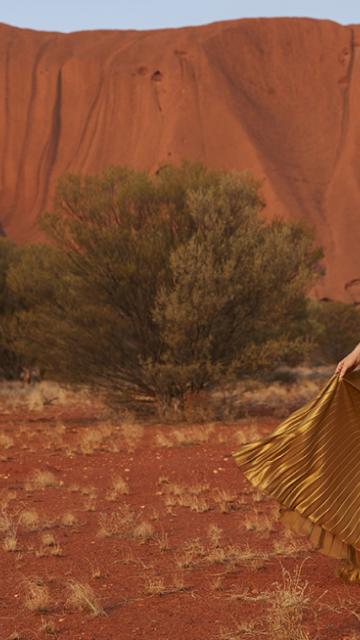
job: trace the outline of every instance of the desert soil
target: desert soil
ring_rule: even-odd
[[[307,539],[285,531],[278,521],[278,503],[251,486],[230,456],[242,440],[261,438],[280,421],[274,417],[246,418],[234,423],[183,424],[167,425],[105,418],[96,405],[47,408],[37,411],[3,409],[0,418],[0,554],[1,572],[0,595],[0,640],[57,637],[63,640],[133,640],[237,640],[241,638],[295,638],[327,640],[360,637],[360,584],[345,584],[334,574],[339,561],[324,556],[310,547]],[[91,590],[81,598],[81,586],[85,585]],[[287,624],[298,628],[297,633],[285,630]]]

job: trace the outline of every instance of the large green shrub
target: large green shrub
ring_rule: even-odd
[[[315,345],[313,352],[313,357],[317,362],[321,362],[333,364],[337,362],[350,352],[360,340],[360,310],[358,306],[340,301],[312,301],[310,307],[310,319],[313,330]]]
[[[17,300],[8,285],[7,276],[11,265],[15,264],[19,255],[19,250],[14,242],[4,237],[0,237],[0,378],[18,378],[23,361],[16,348],[15,341],[14,323],[16,325],[15,312],[18,308]]]
[[[32,357],[55,379],[93,385],[119,401],[132,399],[169,401],[239,375],[267,371],[280,363],[297,364],[309,348],[306,294],[318,274],[322,250],[315,246],[312,232],[299,224],[287,224],[278,219],[266,224],[260,213],[264,205],[259,193],[259,184],[250,175],[210,170],[198,163],[183,162],[179,167],[169,166],[154,176],[124,167],[113,167],[96,176],[66,175],[59,181],[53,211],[43,214],[39,223],[52,242],[53,247],[31,247],[9,274],[9,284],[25,309],[17,315],[20,326],[18,345],[21,352]]]

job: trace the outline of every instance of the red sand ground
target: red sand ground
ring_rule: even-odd
[[[260,524],[278,505],[264,494],[257,495],[229,455],[237,447],[236,436],[243,430],[247,438],[255,427],[262,436],[279,422],[274,418],[244,419],[235,424],[213,424],[202,445],[195,442],[209,426],[195,425],[195,438],[190,425],[146,424],[136,440],[130,440],[134,429],[128,424],[123,433],[121,423],[106,421],[97,408],[80,407],[50,407],[40,412],[2,412],[0,418],[0,496],[4,512],[14,518],[21,510],[36,509],[40,516],[40,526],[31,532],[20,522],[17,529],[17,550],[7,552],[3,546],[7,531],[0,532],[0,640],[6,640],[16,631],[23,640],[48,636],[40,626],[46,622],[53,624],[55,636],[63,640],[131,640],[203,640],[275,637],[261,634],[267,627],[266,617],[272,602],[245,600],[239,594],[255,598],[282,583],[281,565],[292,574],[305,558],[301,571],[301,584],[309,583],[305,592],[310,594],[310,608],[304,614],[304,624],[310,639],[331,640],[348,638],[353,631],[360,633],[360,619],[339,605],[352,602],[351,608],[360,616],[360,585],[346,585],[335,576],[337,561],[326,557],[311,549],[305,539],[291,534],[286,545],[295,544],[295,552],[274,553],[274,545],[284,539],[284,529],[275,519],[272,531],[247,530],[246,519],[258,511]],[[127,534],[99,537],[99,513],[114,514],[125,502],[133,509],[137,523],[144,520],[153,525],[154,535],[145,542],[133,537],[131,526]],[[94,617],[85,611],[77,611],[66,603],[68,578],[75,578],[92,586],[107,615]],[[49,589],[51,602],[46,612],[29,611],[25,605],[24,577],[41,577]],[[197,512],[186,506],[168,505],[173,500],[174,483],[199,493],[198,500],[205,499],[208,510]],[[30,489],[26,484],[35,469],[52,471],[59,483],[56,487]],[[129,495],[119,495],[112,501],[107,499],[112,478],[119,474],[128,482]],[[263,561],[236,559],[234,553],[248,546],[253,553],[266,553]],[[188,541],[193,541],[200,555],[194,553],[188,566],[180,567]],[[61,549],[59,555],[51,555],[54,546],[43,547],[42,535],[52,533]],[[163,579],[162,594],[147,594],[148,580]],[[221,528],[220,541],[211,543],[207,534],[210,524]],[[236,630],[236,624],[253,624],[258,631],[251,636]],[[77,518],[77,525],[65,526],[60,522],[63,514],[69,511]],[[186,445],[159,446],[174,443],[177,431],[194,442]],[[96,494],[93,510],[89,510],[86,503],[91,486]],[[103,436],[91,452],[90,440],[102,431]],[[168,537],[168,549],[160,550],[158,538]],[[228,492],[223,498],[223,514],[218,490]],[[320,596],[322,607],[314,602]]]
[[[57,177],[66,171],[96,172],[110,164],[126,164],[155,171],[159,166],[185,158],[201,160],[210,166],[227,169],[251,169],[263,182],[269,217],[278,214],[289,219],[304,219],[316,227],[318,239],[325,248],[327,275],[313,290],[316,297],[329,296],[350,301],[360,297],[359,153],[360,113],[358,107],[360,96],[359,26],[342,26],[333,22],[308,19],[257,19],[225,21],[204,26],[146,31],[95,31],[66,34],[33,31],[0,24],[0,220],[9,236],[22,243],[40,237],[33,225],[37,214],[50,204]]]

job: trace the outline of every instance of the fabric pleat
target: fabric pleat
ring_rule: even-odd
[[[243,444],[232,456],[241,468],[246,478],[255,486],[280,502],[280,520],[283,525],[307,537],[314,547],[326,555],[349,561],[360,568],[360,370],[347,372],[342,379],[334,373],[315,398],[291,414],[263,439]]]

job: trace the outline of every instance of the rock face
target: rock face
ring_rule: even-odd
[[[263,191],[267,204],[265,215],[304,220],[316,227],[318,239],[325,249],[327,274],[313,290],[313,295],[351,301],[360,298],[360,26],[342,26],[330,21],[283,18],[227,21],[196,27],[147,31],[94,31],[65,34],[24,30],[0,24],[0,222],[6,234],[21,243],[40,238],[34,222],[38,213],[50,205],[57,177],[66,171],[96,172],[110,164],[126,164],[153,171],[163,164],[176,163],[183,158],[200,159],[212,167],[241,170],[247,168],[264,181]]]

